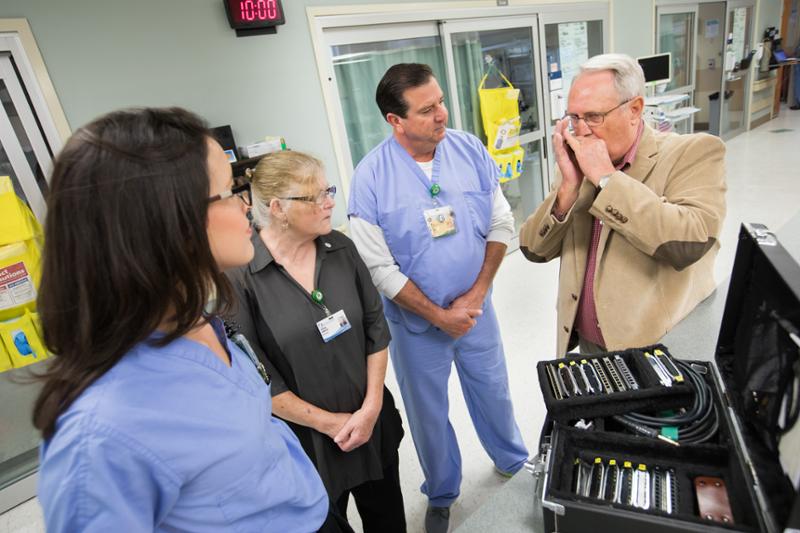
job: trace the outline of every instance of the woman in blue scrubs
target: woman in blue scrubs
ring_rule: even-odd
[[[113,112],[76,131],[56,160],[48,201],[43,271],[38,303],[46,344],[54,356],[42,377],[43,386],[34,409],[34,424],[43,434],[38,494],[49,532],[126,531],[266,531],[287,532],[338,531],[323,484],[293,433],[284,423],[272,417],[268,374],[227,338],[217,314],[231,301],[231,289],[222,272],[248,263],[253,256],[247,212],[250,201],[249,185],[235,187],[227,158],[199,118],[182,109],[145,109]]]

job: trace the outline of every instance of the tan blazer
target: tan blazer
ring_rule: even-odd
[[[726,212],[725,191],[724,143],[717,137],[704,134],[681,135],[657,132],[646,125],[635,158],[628,170],[615,172],[601,191],[584,179],[577,201],[561,222],[551,214],[560,182],[560,174],[547,198],[523,225],[520,235],[520,249],[530,261],[545,262],[561,256],[557,312],[557,355],[568,352],[584,278],[591,235],[592,216],[603,222],[597,256],[594,291],[598,321],[608,350],[613,350],[655,343],[714,290],[713,265],[719,249],[718,239]]]

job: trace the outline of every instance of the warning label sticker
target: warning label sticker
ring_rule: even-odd
[[[18,262],[6,266],[0,269],[0,310],[4,310],[19,306],[35,300],[36,293],[33,281],[23,262]]]

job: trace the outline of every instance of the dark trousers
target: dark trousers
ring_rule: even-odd
[[[330,500],[329,511],[325,521],[317,532],[320,533],[354,533],[353,529],[350,526],[346,519],[346,514],[342,515],[339,511],[337,506]]]
[[[399,477],[399,460],[395,462],[384,470],[384,477],[380,480],[366,482],[345,492],[336,500],[335,505],[342,516],[347,516],[347,509],[350,493],[354,497],[357,508],[362,521],[364,533],[406,533],[404,506]]]

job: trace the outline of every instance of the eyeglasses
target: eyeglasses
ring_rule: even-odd
[[[327,198],[333,199],[337,191],[336,185],[332,185],[327,188],[320,191],[317,195],[311,196],[287,197],[281,199],[286,200],[292,200],[310,202],[317,204],[318,206],[322,206]]]
[[[622,106],[630,102],[631,99],[624,101],[613,108],[605,112],[587,112],[582,117],[576,114],[572,114],[568,113],[564,115],[563,119],[569,119],[573,127],[577,127],[578,120],[584,120],[587,126],[594,127],[601,126],[604,122],[606,116]]]
[[[216,195],[209,197],[207,202],[211,203],[234,196],[238,196],[247,207],[252,206],[251,185],[248,181],[240,185]]]

